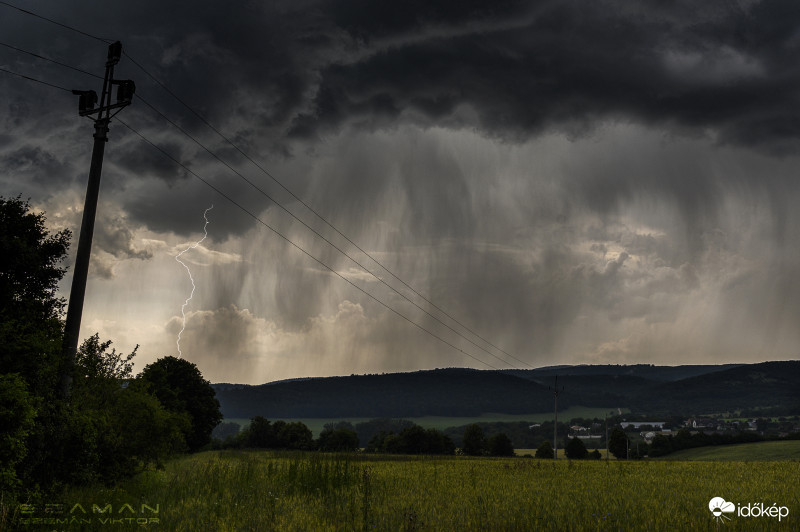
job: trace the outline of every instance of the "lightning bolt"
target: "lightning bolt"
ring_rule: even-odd
[[[185,268],[189,276],[192,285],[192,289],[190,294],[181,307],[181,311],[183,319],[182,328],[178,334],[176,343],[180,359],[182,355],[180,344],[181,336],[185,329],[186,321],[185,309],[193,297],[196,288],[193,277],[189,268],[180,258],[186,252],[199,246],[207,237],[207,226],[209,223],[207,216],[208,211],[213,210],[213,204],[205,210],[203,216],[205,221],[204,226],[204,235],[201,239],[178,254],[174,259]]]

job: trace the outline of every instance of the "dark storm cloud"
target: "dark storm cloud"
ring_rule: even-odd
[[[404,119],[482,129],[485,133],[509,139],[527,138],[553,126],[579,136],[600,119],[631,120],[697,129],[714,128],[722,141],[775,148],[776,141],[793,141],[800,135],[795,86],[799,77],[795,59],[800,43],[795,22],[800,15],[793,2],[658,2],[523,2],[457,1],[387,3],[358,1],[253,3],[224,10],[215,2],[138,3],[118,6],[113,13],[103,13],[105,33],[120,35],[128,50],[183,98],[213,120],[244,128],[240,121],[247,118],[248,126],[310,138],[349,124],[380,128]],[[158,90],[139,72],[141,90],[157,99]],[[63,16],[81,20],[72,8]],[[124,70],[131,76],[137,69],[128,64]],[[87,50],[79,54],[83,63],[90,57]]]
[[[189,177],[187,173],[176,163],[157,151],[151,149],[143,150],[139,142],[135,146],[125,145],[114,158],[114,162],[120,169],[138,177],[155,177],[170,183]],[[175,141],[167,141],[159,144],[164,150],[177,160],[181,160],[181,145]]]
[[[796,90],[799,72],[795,59],[800,42],[794,22],[800,14],[792,2],[642,2],[523,2],[456,1],[398,2],[335,1],[258,3],[222,8],[215,2],[126,3],[109,12],[93,1],[67,10],[55,3],[46,13],[81,27],[95,27],[123,41],[126,51],[252,153],[287,154],[287,138],[318,139],[345,128],[393,128],[403,122],[480,130],[484,135],[519,141],[553,129],[579,136],[591,132],[600,121],[630,121],[654,124],[693,135],[712,133],[718,140],[782,151],[800,136]],[[124,57],[117,75],[136,78],[139,94],[166,110],[191,132],[199,131],[203,126]],[[101,64],[104,45],[47,25],[44,32],[60,45],[57,56],[84,67]],[[123,151],[118,162],[122,169],[171,181],[183,174],[161,155],[145,147]],[[687,216],[698,216],[714,193],[713,184],[670,180],[664,185],[684,202]],[[611,207],[637,183],[596,181],[583,188],[598,208]],[[125,111],[126,119],[146,125],[146,133],[174,131],[142,104]],[[31,114],[30,105],[14,97],[5,119],[18,122]],[[42,53],[42,40],[9,26],[5,34]],[[182,148],[175,139],[165,142],[170,153],[198,155],[196,147]]]
[[[777,337],[776,357],[796,341],[797,283],[797,162],[790,154],[800,135],[797,99],[800,10],[789,1],[413,1],[313,0],[221,4],[207,0],[67,3],[43,0],[31,10],[123,42],[124,50],[343,231],[443,308],[523,359],[553,364],[591,353],[645,353],[661,363],[681,348],[690,353],[724,336],[741,354],[743,338]],[[245,257],[210,273],[196,299],[198,345],[231,345],[249,356],[264,351],[256,330],[277,326],[284,341],[358,354],[359,341],[343,349],[336,336],[337,305],[352,297],[360,306],[352,328],[368,327],[378,357],[409,357],[409,368],[430,366],[430,337],[409,341],[407,324],[387,320],[388,312],[263,228],[252,232],[255,222],[114,120],[107,152],[99,217],[97,273],[109,278],[122,260],[155,258],[117,268],[120,282],[165,258],[166,252],[203,234],[203,209],[214,203],[204,247]],[[330,265],[445,336],[451,333],[388,291],[295,222],[148,108],[151,102],[251,179],[345,248],[354,249],[313,218],[136,67],[130,57],[122,57],[116,76],[137,81],[137,100],[119,116],[188,167]],[[4,169],[28,173],[24,193],[37,186],[56,211],[59,197],[75,224],[91,149],[91,123],[77,118],[73,95],[1,76],[0,156]],[[106,45],[11,11],[0,11],[0,39],[101,74]],[[99,81],[3,51],[0,63],[69,87],[99,89]],[[308,374],[308,369],[293,365],[286,376]],[[308,345],[298,338],[326,331]],[[18,185],[5,177],[3,190]]]
[[[399,16],[390,8],[373,7],[364,13],[354,4],[332,3],[333,20],[352,36],[361,55],[322,67],[313,110],[298,116],[294,131],[302,135],[356,120],[375,127],[391,123],[412,110],[425,123],[450,119],[469,126],[458,112],[460,106],[467,106],[477,114],[477,125],[490,134],[506,138],[524,138],[554,126],[579,135],[596,120],[607,118],[718,129],[722,140],[766,147],[777,140],[795,140],[800,132],[795,102],[798,71],[795,60],[800,38],[796,33],[797,10],[792,2],[769,2],[741,8],[730,2],[705,3],[699,10],[695,3],[538,2],[522,13],[516,4],[493,6],[485,19],[482,10],[462,10],[459,3],[447,3]],[[493,20],[506,22],[492,27]]]
[[[53,154],[40,147],[23,146],[13,151],[0,156],[0,172],[6,175],[13,176],[19,179],[31,177],[42,183],[49,183],[70,177],[66,170],[64,163]]]

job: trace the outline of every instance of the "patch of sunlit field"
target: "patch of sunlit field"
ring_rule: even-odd
[[[141,503],[158,510],[159,525],[148,525],[150,529],[177,531],[362,530],[696,530],[743,530],[800,530],[800,462],[766,462],[560,461],[514,458],[425,457],[225,451],[203,453],[170,461],[164,471],[149,471],[109,489],[86,487],[65,492],[60,502],[69,508],[78,503],[86,507],[111,504],[115,514],[128,504],[139,512]],[[716,521],[707,504],[715,496],[737,504],[758,503],[788,507],[790,513],[780,521],[771,517],[747,518],[734,515],[723,525]],[[90,525],[73,524],[60,527],[66,530],[108,530],[96,520]]]

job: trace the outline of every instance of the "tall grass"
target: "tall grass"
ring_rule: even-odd
[[[159,506],[159,530],[182,531],[313,530],[719,530],[707,506],[711,497],[720,496],[737,503],[762,502],[769,505],[775,502],[790,508],[790,515],[780,523],[774,518],[734,518],[725,525],[725,530],[800,530],[800,494],[796,488],[800,473],[800,462],[719,463],[643,462],[582,462],[454,457],[391,457],[326,455],[261,452],[209,452],[169,462],[165,471],[149,471],[110,490],[99,488],[71,489],[61,500],[67,507],[79,502],[85,506],[112,504],[115,511],[124,504]],[[96,525],[65,528],[69,530],[109,529]]]

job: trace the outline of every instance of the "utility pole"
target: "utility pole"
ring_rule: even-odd
[[[98,108],[98,97],[96,92],[91,90],[73,90],[72,93],[79,96],[79,116],[98,115],[93,119],[95,128],[93,149],[78,246],[69,299],[62,348],[62,369],[60,383],[61,397],[69,398],[77,349],[91,250],[105,144],[108,140],[109,122],[121,109],[131,103],[136,86],[132,80],[117,80],[113,79],[114,67],[120,60],[122,51],[122,44],[118,41],[109,45],[104,80]],[[117,101],[112,105],[111,94],[113,85],[117,85]]]
[[[554,460],[557,460],[557,399],[560,392],[564,390],[563,385],[559,391],[557,383],[557,376],[556,374],[554,385],[551,389],[553,390],[554,398],[554,438],[553,442]]]
[[[608,430],[608,425],[607,421],[608,415],[607,413],[605,416],[605,430],[606,450],[606,461],[610,460],[609,459],[609,451]]]

